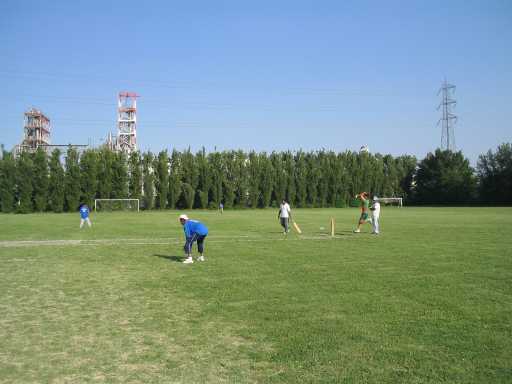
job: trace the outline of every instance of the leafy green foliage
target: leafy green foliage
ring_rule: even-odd
[[[98,185],[98,152],[91,150],[87,150],[80,156],[80,174],[81,196],[81,202],[86,203],[89,207],[93,207],[93,202],[96,196]]]
[[[192,208],[199,180],[199,168],[197,167],[196,158],[191,152],[190,148],[182,153],[181,158],[181,171],[182,183],[186,183],[191,187],[194,192],[194,196],[192,200],[192,206],[189,208]]]
[[[27,175],[14,171],[12,155],[6,152],[0,162],[0,202],[3,212],[20,211],[21,195],[24,199],[22,212],[49,210],[60,213],[62,196],[66,196],[65,211],[74,210],[80,198],[91,205],[94,198],[133,198],[142,200],[143,209],[187,208],[217,209],[222,202],[225,208],[257,208],[276,207],[282,199],[288,200],[292,207],[344,207],[350,205],[355,194],[365,191],[384,197],[403,197],[406,203],[450,204],[474,202],[479,191],[482,201],[501,203],[511,202],[512,179],[511,170],[511,144],[504,144],[494,153],[490,151],[479,158],[478,169],[479,190],[474,172],[460,152],[454,153],[437,150],[429,154],[419,164],[415,156],[398,156],[350,152],[336,153],[332,151],[298,152],[247,153],[241,150],[206,153],[204,148],[196,153],[173,150],[170,156],[163,150],[155,157],[150,151],[141,155],[137,152],[131,153],[128,159],[124,153],[115,153],[106,148],[85,151],[81,154],[69,150],[66,157],[64,193],[62,189],[62,167],[57,155],[51,155],[49,177],[46,155],[41,150],[22,165],[29,168]],[[30,203],[26,191],[31,189]]]
[[[67,211],[77,211],[80,201],[81,194],[80,187],[80,178],[79,155],[76,149],[70,147],[67,151],[65,163],[65,175],[64,179],[65,197],[65,203]]]
[[[439,204],[462,203],[467,203],[474,199],[476,187],[476,180],[473,170],[470,166],[468,160],[464,158],[461,152],[445,151],[438,149],[433,154],[429,153],[426,158],[419,163],[416,178],[416,201],[423,203]]]
[[[209,196],[210,203],[213,208],[218,208],[223,201],[223,192],[222,188],[225,175],[225,166],[222,158],[222,154],[218,152],[208,154],[208,162],[210,166],[211,181],[210,198]]]
[[[161,151],[155,159],[153,167],[155,171],[155,179],[156,201],[156,209],[165,209],[167,205],[168,200],[169,178],[169,160],[168,156],[167,151]]]
[[[260,180],[259,184],[260,188],[260,197],[261,201],[260,206],[263,207],[268,207],[271,205],[272,191],[274,171],[272,167],[272,163],[266,153],[259,153],[260,175]]]
[[[177,208],[178,201],[180,200],[182,187],[182,179],[181,172],[182,174],[181,165],[181,153],[173,149],[170,159],[169,189],[168,190],[168,207],[172,209]]]
[[[0,197],[1,211],[4,213],[8,213],[13,212],[15,208],[16,192],[16,163],[13,154],[9,152],[4,152],[2,147],[2,157],[0,160]]]
[[[49,173],[47,157],[46,151],[39,147],[35,153],[33,157],[34,164],[33,175],[33,192],[34,210],[37,212],[41,212],[45,211],[48,205],[48,195],[49,177]]]
[[[48,201],[49,209],[54,212],[57,213],[63,212],[64,208],[64,170],[60,159],[61,153],[59,149],[54,149],[51,155],[49,165],[49,178],[48,197]]]
[[[128,171],[126,155],[127,154],[120,152],[114,153],[112,165],[112,187],[111,198],[123,199],[128,197]]]
[[[479,189],[481,201],[497,203],[512,203],[512,143],[504,143],[499,146],[494,154],[491,149],[487,153],[480,156],[477,165],[477,171],[479,179]]]
[[[253,208],[257,208],[260,200],[260,172],[261,167],[259,163],[259,158],[257,154],[253,151],[249,153],[247,166],[248,168],[247,172],[248,172],[248,201],[249,206]]]
[[[305,156],[304,152],[300,151],[296,155],[294,160],[295,164],[293,171],[294,171],[294,177],[296,188],[296,203],[297,207],[306,207],[308,178],[307,177],[307,165]]]
[[[189,183],[184,182],[181,184],[182,188],[182,198],[183,200],[181,205],[180,203],[180,208],[191,209],[193,208],[194,202],[195,192],[193,188]]]
[[[128,169],[129,175],[129,197],[132,199],[140,199],[142,192],[142,167],[140,155],[139,151],[134,151],[130,154],[129,161]]]
[[[143,166],[143,208],[147,210],[153,209],[154,205],[155,189],[155,179],[153,166],[154,158],[151,152],[146,152],[143,156],[142,162]]]
[[[196,207],[204,209],[208,208],[209,192],[212,186],[212,175],[211,170],[206,153],[204,146],[201,151],[196,154],[196,165],[198,169],[198,181],[197,190]]]
[[[16,180],[18,201],[17,212],[22,213],[29,213],[33,211],[33,184],[34,166],[31,154],[27,152],[23,152],[18,158],[16,162]]]
[[[97,195],[101,198],[106,199],[111,198],[112,191],[113,173],[113,166],[114,158],[115,154],[107,148],[101,148],[99,151],[98,178],[101,182],[98,183],[98,191]]]

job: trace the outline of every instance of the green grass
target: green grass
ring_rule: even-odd
[[[359,212],[355,209],[295,210],[295,218],[303,230],[303,235],[280,233],[275,210],[226,211],[224,215],[207,211],[189,212],[209,226],[205,263],[181,264],[183,237],[176,212],[108,213],[92,215],[93,228],[78,231],[79,214],[0,215],[0,383],[510,383],[512,376],[512,208],[409,208],[382,208],[381,236],[351,233]],[[327,237],[330,216],[337,220],[336,238]]]

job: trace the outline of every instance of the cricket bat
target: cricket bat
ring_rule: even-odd
[[[300,228],[295,221],[293,221],[293,225],[294,229],[298,232],[296,233],[302,234],[302,232]]]

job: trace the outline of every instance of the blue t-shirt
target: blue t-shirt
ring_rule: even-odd
[[[195,234],[199,235],[200,236],[206,236],[208,233],[208,228],[202,223],[198,221],[194,220],[187,220],[183,226],[184,231],[186,238],[190,238]]]
[[[88,218],[89,214],[89,209],[87,205],[82,205],[80,208],[80,214],[82,219],[84,219]]]

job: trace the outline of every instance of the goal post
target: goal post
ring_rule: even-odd
[[[135,211],[139,212],[140,208],[140,204],[139,199],[94,199],[94,209],[96,212],[101,211],[113,211],[124,210]]]
[[[399,197],[381,197],[383,198],[379,198],[379,201],[385,204],[391,204],[396,203],[398,207],[403,207],[403,198]]]

